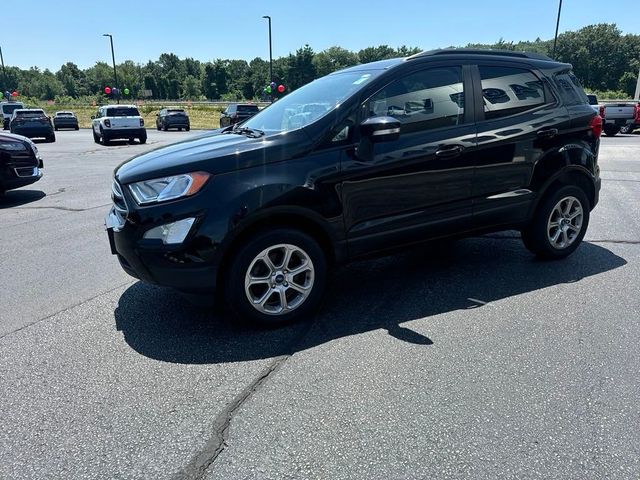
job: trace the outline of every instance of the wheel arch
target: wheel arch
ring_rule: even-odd
[[[528,217],[531,218],[540,202],[551,192],[563,185],[577,185],[583,189],[587,195],[592,209],[597,201],[596,173],[598,169],[596,156],[588,144],[581,142],[575,142],[563,146],[547,155],[538,161],[535,165],[531,184],[534,190],[538,192],[537,198],[532,204]]]
[[[297,230],[307,234],[317,241],[327,256],[327,261],[329,265],[342,262],[347,258],[346,249],[343,244],[335,238],[325,220],[316,212],[300,207],[289,206],[287,207],[275,207],[261,211],[244,220],[236,226],[232,235],[223,242],[221,259],[217,274],[216,284],[220,285],[228,271],[235,253],[250,237],[260,232],[275,228],[288,228]]]

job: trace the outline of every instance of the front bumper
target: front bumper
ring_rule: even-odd
[[[123,270],[130,275],[148,283],[174,288],[184,292],[201,293],[215,291],[219,263],[204,238],[200,237],[198,231],[201,221],[196,221],[184,243],[176,245],[164,245],[161,241],[144,239],[143,234],[152,227],[135,224],[125,219],[112,207],[105,220],[106,227],[111,253],[116,255]]]
[[[41,169],[43,165],[41,160],[39,160],[39,165],[36,167],[31,166],[27,167],[6,167],[0,176],[0,188],[3,190],[10,190],[26,186],[34,183],[41,179],[43,175]]]

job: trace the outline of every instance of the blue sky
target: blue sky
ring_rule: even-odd
[[[334,45],[357,51],[364,47],[385,44],[395,47],[405,44],[426,49],[477,42],[488,43],[502,38],[515,41],[553,38],[559,0],[396,0],[392,1],[332,0],[209,1],[201,0],[139,0],[115,2],[111,0],[18,0],[10,10],[15,14],[4,17],[0,43],[6,64],[25,68],[35,66],[57,70],[61,64],[71,61],[86,69],[98,60],[111,62],[108,40],[102,33],[113,33],[117,62],[129,59],[142,63],[157,59],[162,52],[172,52],[183,58],[188,56],[204,61],[220,58],[236,58],[250,60],[258,56],[268,59],[267,23],[261,15],[272,15],[274,58],[288,54],[307,43],[317,52]],[[639,0],[617,0],[613,2],[598,0],[564,0],[560,31],[573,30],[592,23],[616,23],[624,33],[640,34],[640,24],[633,12],[639,12]]]

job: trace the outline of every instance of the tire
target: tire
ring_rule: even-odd
[[[57,131],[58,131],[58,127],[54,127],[54,130]]]
[[[79,130],[79,126],[75,126],[74,128],[77,132]]]
[[[159,123],[156,123],[157,131],[161,131],[161,127]]]
[[[621,130],[617,127],[605,127],[603,130],[605,135],[608,136],[614,136]]]
[[[527,228],[522,231],[522,238],[526,248],[540,258],[547,259],[558,259],[566,257],[576,250],[584,237],[589,224],[590,212],[590,203],[583,189],[574,185],[566,185],[542,199],[536,210],[533,220]],[[551,222],[561,224],[557,226],[551,226]]]
[[[190,126],[186,126],[188,127],[185,127],[185,131],[188,131],[186,132],[190,131]]]
[[[167,130],[168,132],[168,128],[166,124],[162,126],[162,130],[166,132]]]
[[[96,131],[92,129],[93,138],[95,143],[100,143],[100,137],[94,132]]]
[[[100,140],[102,145],[104,146],[108,146],[110,143],[109,139],[105,136],[103,131],[101,128],[100,133],[101,131]]]
[[[52,143],[54,143],[56,141],[56,137],[55,134],[52,134],[47,137],[47,142]]]
[[[625,125],[620,128],[620,133],[625,134],[632,134],[635,127],[635,125]]]
[[[309,316],[318,306],[326,284],[327,270],[326,256],[319,244],[310,236],[300,231],[284,228],[278,228],[270,231],[264,231],[251,238],[238,249],[231,260],[224,284],[224,296],[227,306],[238,319],[262,326],[275,327],[285,325]],[[250,269],[260,276],[272,274],[273,279],[263,282],[256,282],[251,286],[245,287],[245,281],[248,277]],[[284,261],[286,252],[289,252],[289,269],[298,267],[302,270],[291,278],[290,273],[285,274]],[[254,307],[249,298],[260,299],[264,299],[264,306]],[[267,253],[276,267],[271,267],[261,258]],[[295,285],[308,287],[306,293],[293,289]],[[282,310],[282,294],[290,308]]]
[[[147,140],[147,134],[145,133],[139,137],[139,140],[140,144],[145,144]]]

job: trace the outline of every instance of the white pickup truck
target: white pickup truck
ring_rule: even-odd
[[[136,137],[141,143],[145,143],[147,139],[147,133],[144,125],[144,121],[135,105],[106,105],[98,108],[96,115],[92,117],[92,123],[93,137],[95,142],[107,145],[114,139],[126,139],[132,143]]]
[[[638,112],[638,101],[634,102],[616,102],[606,103],[600,106],[600,115],[603,119],[603,130],[606,136],[615,136],[618,132],[629,133],[633,130]]]

